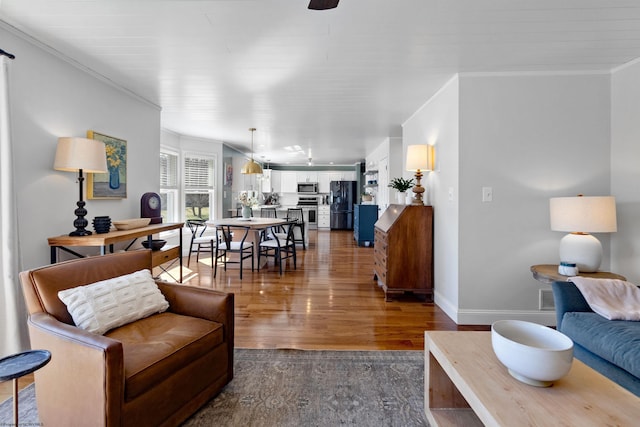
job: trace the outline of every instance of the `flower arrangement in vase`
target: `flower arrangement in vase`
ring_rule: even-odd
[[[252,213],[252,208],[258,206],[258,201],[256,197],[251,196],[246,192],[244,191],[239,193],[238,200],[242,207],[242,218],[250,218]]]

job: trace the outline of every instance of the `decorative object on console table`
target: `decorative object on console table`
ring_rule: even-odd
[[[550,215],[551,229],[555,231],[564,231],[570,233],[562,238],[559,249],[561,262],[575,263],[579,272],[591,273],[599,270],[602,257],[602,246],[599,240],[588,233],[608,233],[617,231],[615,198],[610,196],[598,197],[586,197],[579,195],[575,197],[559,197],[550,199]]]
[[[106,159],[108,170],[103,173],[93,173],[88,175],[87,199],[122,199],[127,197],[127,181],[126,177],[127,159],[127,141],[102,134],[89,130],[87,133],[88,138],[101,141],[105,144],[106,154]]]
[[[112,223],[111,225],[111,220],[109,216],[96,216],[93,220],[93,224],[95,232],[99,234],[109,233]]]
[[[141,198],[141,218],[151,218],[150,223],[155,224],[162,223],[161,208],[161,200],[160,196],[156,193],[152,192],[146,192]]]
[[[418,206],[390,205],[375,224],[374,235],[374,277],[385,292],[386,301],[391,301],[390,294],[409,292],[427,295],[431,301],[433,297],[433,208],[429,206]]]
[[[427,172],[432,170],[433,147],[425,144],[420,145],[410,145],[407,147],[406,170],[415,172],[416,184],[413,188],[413,192],[415,195],[412,205],[424,205],[423,194],[425,191],[421,184],[422,172],[425,171]]]
[[[83,199],[83,182],[84,180],[83,171],[88,173],[99,172],[103,172],[107,170],[105,155],[105,143],[91,139],[66,137],[58,138],[58,142],[54,164],[54,170],[74,172],[78,172],[79,198],[75,212],[77,217],[73,225],[77,228],[68,235],[73,236],[82,236],[91,235],[92,232],[86,229],[88,222],[85,218],[87,211],[84,207],[86,203]]]
[[[112,222],[114,226],[117,230],[128,230],[140,228],[145,227],[150,223],[150,218],[133,218],[129,219],[114,221]]]
[[[401,177],[397,178],[393,178],[387,186],[394,189],[397,191],[396,197],[397,195],[397,204],[405,204],[406,194],[407,190],[413,187],[413,178],[408,180]]]

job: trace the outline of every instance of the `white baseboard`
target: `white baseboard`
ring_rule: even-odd
[[[489,325],[498,320],[512,319],[532,322],[548,326],[556,326],[556,320],[555,311],[545,310],[487,310],[465,309],[459,309],[437,292],[435,292],[434,301],[447,315],[459,325]]]

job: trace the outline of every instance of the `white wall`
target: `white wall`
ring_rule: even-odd
[[[590,195],[610,195],[609,111],[610,107],[609,74],[596,75],[543,75],[473,76],[461,77],[460,198],[460,319],[464,322],[494,317],[492,311],[498,316],[527,318],[542,321],[545,313],[538,313],[538,288],[549,288],[534,280],[529,270],[531,264],[558,263],[558,245],[563,233],[549,231],[548,199],[555,196]],[[484,204],[481,200],[482,186],[493,187],[493,202]],[[608,255],[608,236],[600,236]],[[605,257],[603,269],[609,268],[609,258]]]
[[[436,221],[435,236],[435,254],[441,254],[444,245],[448,252],[446,262],[436,262],[436,290],[439,304],[459,324],[487,324],[502,318],[518,318],[554,325],[554,312],[538,310],[538,290],[550,288],[533,279],[529,269],[532,264],[556,263],[558,247],[562,234],[549,231],[548,201],[550,197],[580,194],[591,195],[610,195],[609,111],[610,107],[609,74],[546,75],[463,75],[459,77],[459,152],[447,152],[445,141],[455,144],[454,113],[445,114],[446,109],[455,106],[454,87],[446,87],[404,125],[404,145],[430,142],[428,132],[445,135],[437,138],[437,169],[428,179]],[[493,187],[493,203],[481,202],[482,186]],[[457,201],[459,219],[443,223],[442,218],[452,215]],[[608,255],[609,237],[599,236]],[[458,235],[457,253],[449,244]],[[609,269],[609,257],[605,256],[602,268]],[[455,259],[458,255],[458,281],[456,285]],[[447,174],[457,174],[459,181],[457,190],[455,179]],[[453,188],[453,201],[449,201],[448,189]]]
[[[611,267],[612,271],[626,276],[629,281],[640,285],[640,223],[637,218],[640,211],[640,169],[639,165],[640,149],[640,62],[635,61],[630,64],[614,71],[612,75],[612,107],[611,170],[612,194],[616,197],[618,228],[618,232],[612,234],[611,249]]]
[[[53,171],[53,163],[58,137],[65,136],[85,137],[88,129],[126,140],[128,153],[127,188],[128,198],[119,200],[87,200],[89,230],[94,216],[108,215],[113,219],[140,217],[140,196],[147,191],[159,191],[159,162],[149,160],[159,158],[160,112],[158,107],[123,91],[66,62],[25,39],[0,27],[0,37],[2,48],[17,55],[10,68],[11,118],[15,176],[19,219],[19,236],[21,268],[28,269],[50,263],[47,237],[66,234],[73,230],[74,212],[78,198],[78,186],[75,173]]]
[[[435,171],[426,175],[421,182],[426,190],[426,203],[434,206],[434,274],[435,302],[451,317],[456,319],[459,295],[458,282],[459,251],[458,232],[458,204],[459,113],[459,81],[457,76],[447,83],[403,125],[404,153],[407,146],[413,144],[427,144],[434,145],[436,158]]]

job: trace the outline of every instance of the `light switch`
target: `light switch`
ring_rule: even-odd
[[[492,202],[492,195],[493,197],[492,187],[483,187],[482,190],[482,202]]]

